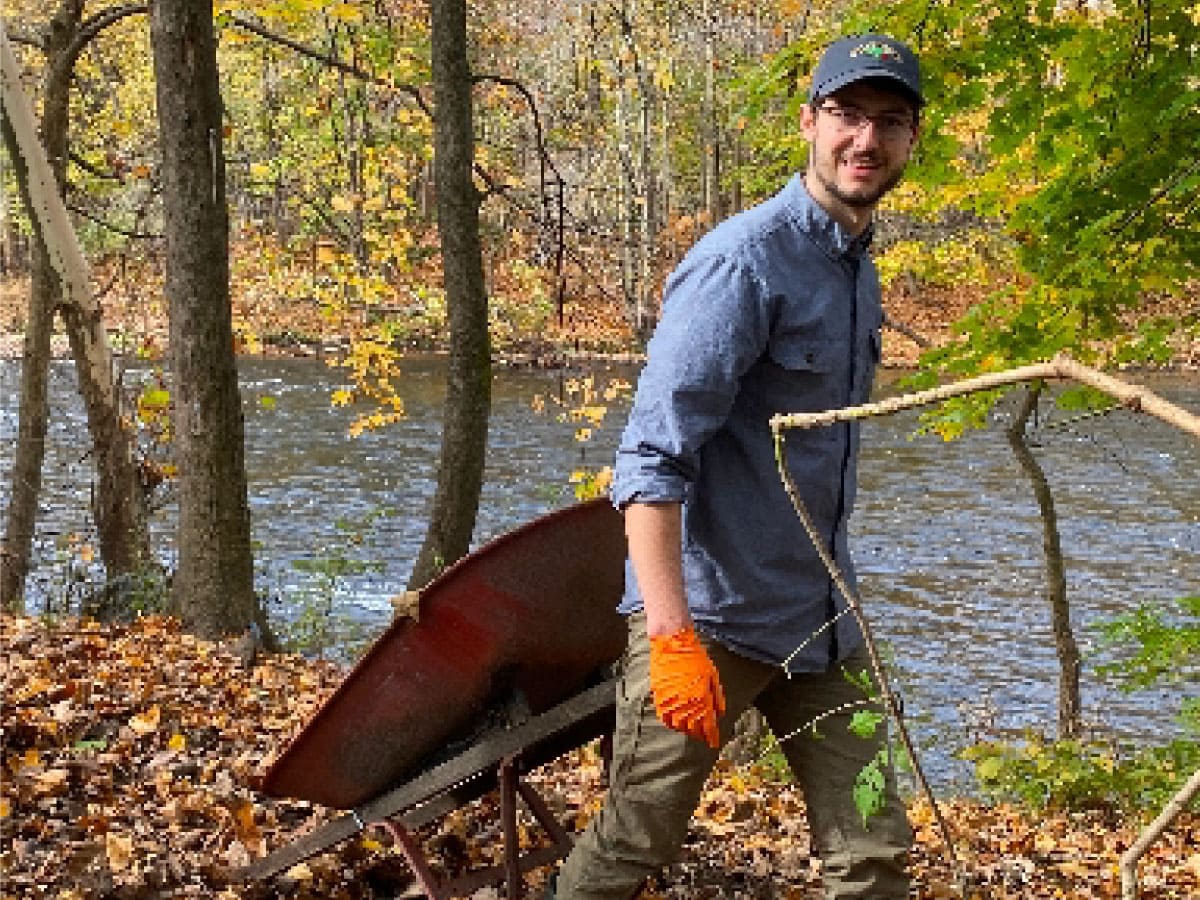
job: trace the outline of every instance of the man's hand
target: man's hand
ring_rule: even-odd
[[[671,634],[650,637],[650,684],[658,717],[667,726],[709,744],[714,750],[720,747],[718,719],[725,711],[725,699],[716,668],[690,626]]]

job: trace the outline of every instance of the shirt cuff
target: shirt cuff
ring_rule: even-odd
[[[610,498],[616,508],[622,510],[632,502],[652,503],[686,502],[691,490],[690,482],[675,468],[656,457],[638,454],[620,454],[615,466]]]

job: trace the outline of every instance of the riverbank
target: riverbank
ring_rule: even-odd
[[[0,786],[0,865],[5,873],[4,896],[104,898],[334,896],[365,898],[399,895],[413,884],[401,857],[369,839],[352,839],[297,866],[272,883],[240,885],[236,870],[331,818],[334,813],[302,802],[264,798],[255,788],[264,765],[339,682],[345,670],[326,662],[274,655],[245,666],[231,647],[193,639],[169,619],[148,616],[129,625],[100,625],[88,620],[19,618],[0,616],[0,654],[3,658],[3,782]],[[721,764],[706,787],[683,856],[644,897],[698,900],[705,898],[763,897],[817,900],[819,868],[811,855],[800,796],[764,769]],[[1015,808],[942,798],[941,803],[978,898],[1113,898],[1119,894],[1116,860],[1136,836],[1139,824],[1101,812],[1037,815]],[[419,838],[439,875],[500,859],[495,797],[488,796],[421,830]],[[1142,900],[1182,900],[1200,892],[1200,816],[1182,819],[1149,854],[1141,867]],[[556,816],[578,829],[595,810],[602,796],[597,752],[585,746],[532,775]],[[915,801],[908,807],[916,838],[911,866],[919,899],[948,898],[954,874],[928,805]],[[523,841],[539,841],[539,831],[521,807]],[[472,896],[480,900],[498,897],[484,888]],[[530,876],[531,883],[546,878],[544,868]]]
[[[234,302],[234,325],[238,352],[243,355],[277,357],[337,357],[344,353],[361,324],[356,317],[320,316],[308,303],[280,298],[266,300],[256,297]],[[952,325],[986,294],[984,286],[926,287],[916,290],[899,283],[884,292],[884,310],[890,324],[883,332],[882,363],[887,368],[912,368],[925,348],[940,346],[953,339]],[[589,361],[640,362],[641,353],[630,333],[619,331],[619,311],[610,308],[597,315],[569,315],[563,328],[551,328],[547,334],[511,335],[508,341],[497,342],[495,354],[498,365],[553,367]],[[113,350],[153,357],[165,353],[168,332],[164,303],[147,300],[147,294],[124,281],[101,298]],[[0,359],[17,359],[22,356],[28,279],[0,278]],[[1200,331],[1192,335],[1177,334],[1172,341],[1172,357],[1166,368],[1174,371],[1200,372]],[[1146,321],[1165,315],[1181,315],[1200,304],[1199,287],[1191,296],[1147,301],[1137,318]],[[52,340],[52,353],[57,359],[69,355],[69,345],[60,325]],[[410,342],[414,350],[438,351],[438,341],[427,334]],[[604,324],[594,328],[587,323],[593,320]]]

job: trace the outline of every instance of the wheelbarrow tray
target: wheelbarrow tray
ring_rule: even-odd
[[[510,795],[513,790],[512,776],[523,774],[597,736],[611,733],[614,726],[616,678],[588,687],[548,710],[512,728],[494,730],[454,757],[436,765],[404,783],[290,841],[240,871],[241,880],[249,882],[270,877],[368,828],[381,825],[403,834],[406,830],[416,829],[484,795],[502,781],[508,765]],[[570,840],[534,791],[518,782],[515,787],[532,807],[540,822],[556,835],[556,847],[530,851],[521,860],[512,859],[508,865],[518,867],[507,873],[511,897],[520,872],[534,865],[546,864],[564,855]],[[422,884],[430,887],[422,852],[410,841],[404,841],[404,851]],[[453,886],[462,888],[473,883],[477,887],[498,882],[494,868],[457,878]],[[511,811],[502,823],[507,856],[515,856],[519,844]],[[443,891],[431,890],[429,897],[451,896]]]
[[[396,618],[264,773],[259,789],[268,796],[300,799],[343,810],[358,807],[462,752],[482,735],[547,711],[601,679],[605,668],[617,660],[625,645],[625,623],[615,609],[622,593],[625,547],[621,516],[602,498],[550,513],[492,541],[450,567],[420,591],[417,618]]]

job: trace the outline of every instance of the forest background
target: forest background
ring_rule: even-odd
[[[494,358],[557,364],[591,354],[637,353],[654,324],[661,281],[686,248],[711,225],[766,196],[804,163],[797,123],[810,69],[823,43],[840,33],[878,29],[908,40],[921,54],[930,99],[910,176],[881,211],[876,253],[885,288],[887,361],[915,367],[914,385],[1011,367],[1066,351],[1099,367],[1197,367],[1200,127],[1196,58],[1200,5],[1188,2],[885,3],[624,1],[619,3],[485,2],[471,5],[467,18],[475,178],[490,347]],[[437,230],[432,36],[426,3],[278,1],[217,4],[214,18],[222,109],[219,129],[229,221],[231,326],[237,353],[318,352],[345,365],[351,386],[330,399],[362,408],[361,428],[384,427],[402,413],[402,387],[390,379],[397,354],[449,347],[452,313]],[[63,26],[75,28],[68,100],[69,139],[54,160],[93,272],[105,336],[116,353],[162,362],[169,349],[164,161],[160,145],[154,56],[143,5],[9,2],[4,23],[23,69],[26,91],[41,105],[57,75],[44,62]],[[3,333],[9,353],[29,324],[26,275],[36,246],[19,197],[10,153],[5,178]],[[144,484],[180,475],[165,446],[173,386],[164,372],[130,388]],[[927,424],[949,439],[986,421],[995,396],[944,406]],[[241,841],[251,830],[235,814],[227,836]],[[128,862],[121,843],[107,843],[103,859]],[[1092,405],[1098,398],[1077,391],[1065,402]]]
[[[812,60],[830,35],[875,26],[908,39],[921,51],[929,97],[918,153],[904,186],[885,203],[876,248],[891,322],[888,360],[916,363],[918,334],[939,342],[957,322],[958,356],[983,369],[1104,341],[1103,360],[1195,366],[1195,315],[1195,4],[1186,3],[1041,2],[1027,12],[1011,4],[852,3],[799,1],[706,3],[479,3],[470,8],[476,150],[492,341],[500,353],[631,350],[654,324],[662,278],[709,225],[764,197],[803,164],[804,147],[796,124]],[[236,340],[242,352],[303,347],[444,348],[446,328],[434,216],[429,38],[425,4],[286,2],[217,4]],[[152,355],[164,350],[161,181],[149,36],[141,6],[87,4],[88,13],[105,17],[77,59],[71,103],[68,191],[117,349]],[[15,1],[4,12],[34,95],[44,73],[40,42],[55,6]],[[9,171],[3,265],[10,276],[28,264],[30,233]],[[11,281],[2,312],[9,353],[27,308]]]

